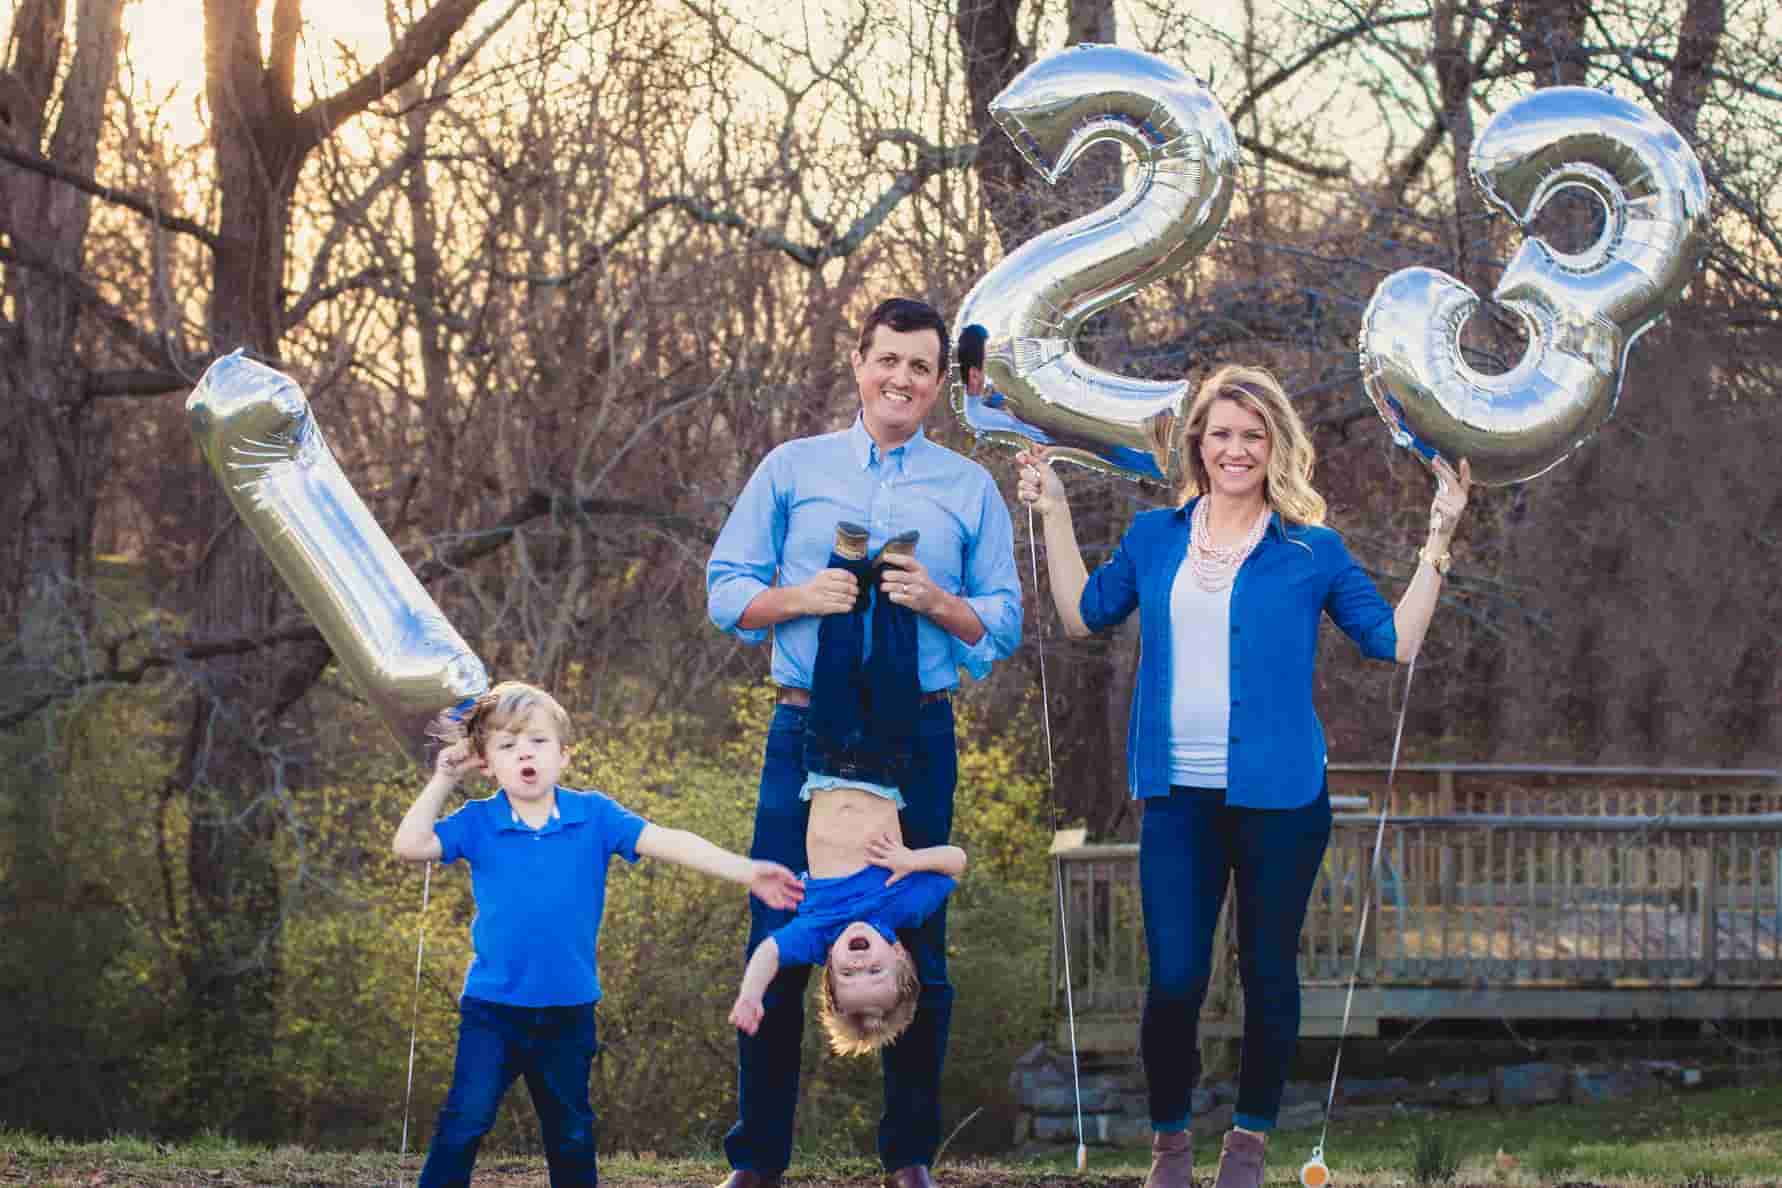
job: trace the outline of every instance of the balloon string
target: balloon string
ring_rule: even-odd
[[[1054,879],[1058,900],[1059,938],[1062,957],[1070,1044],[1077,1133],[1079,1138],[1077,1157],[1078,1170],[1083,1170],[1086,1162],[1078,1052],[1074,1016],[1074,1004],[1069,951],[1067,906],[1064,891],[1064,869],[1061,855],[1054,853]],[[1042,716],[1047,761],[1050,821],[1055,839],[1058,831],[1058,810],[1045,645],[1045,634],[1043,624],[1036,637],[1042,693]],[[1031,579],[1037,602],[1040,588],[1037,558],[1037,535],[1033,504],[1028,504]]]
[[[1384,828],[1391,803],[1411,685],[1415,669],[1415,656],[1406,667],[1405,682],[1395,728],[1387,783],[1378,817],[1367,885],[1361,903],[1361,909],[1344,1009],[1319,1139],[1313,1158],[1322,1158],[1339,1075],[1343,1046],[1349,1024],[1372,900],[1378,887]]]
[[[408,1059],[407,1086],[405,1092],[402,1133],[399,1159],[406,1159],[410,1116],[418,1023],[418,1012],[424,945],[425,919],[430,896],[430,880],[433,863],[429,861],[425,868],[422,904],[417,929],[417,951],[413,1003],[411,1014],[411,1032]]]

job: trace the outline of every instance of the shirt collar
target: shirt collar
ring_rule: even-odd
[[[880,447],[865,428],[862,417],[858,414],[848,433],[849,442],[860,469],[869,469],[875,461],[882,460]],[[896,457],[901,454],[904,462],[917,455],[927,444],[925,429],[919,425],[914,434],[901,445],[883,453],[883,457]]]
[[[564,790],[559,784],[555,789],[551,814],[543,826],[535,830],[520,817],[504,789],[497,792],[499,830],[545,833],[554,832],[566,826],[586,819],[585,807],[576,799],[563,797]]]

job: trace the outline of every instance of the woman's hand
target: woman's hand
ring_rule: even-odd
[[[1047,516],[1067,506],[1065,488],[1049,463],[1049,447],[1033,446],[1016,454],[1016,461],[1021,467],[1017,496],[1042,516]]]
[[[1443,459],[1437,456],[1432,463],[1437,479],[1437,490],[1432,502],[1428,544],[1435,552],[1446,552],[1458,525],[1461,515],[1467,505],[1471,489],[1470,464],[1465,458],[1461,460],[1458,472]]]

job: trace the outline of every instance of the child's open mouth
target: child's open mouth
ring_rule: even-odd
[[[850,951],[865,951],[870,947],[868,939],[862,936],[855,936],[849,940],[848,947]]]
[[[536,777],[537,769],[530,765],[521,766],[520,773],[523,778],[530,781]]]

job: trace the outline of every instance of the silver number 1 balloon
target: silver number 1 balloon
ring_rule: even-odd
[[[1429,267],[1402,269],[1379,284],[1364,314],[1359,348],[1365,387],[1396,441],[1426,458],[1470,459],[1473,478],[1492,485],[1522,481],[1547,471],[1589,438],[1613,414],[1631,344],[1679,297],[1698,268],[1705,248],[1709,193],[1695,153],[1669,124],[1637,105],[1589,87],[1552,87],[1527,95],[1496,114],[1473,145],[1468,170],[1487,198],[1526,229],[1552,196],[1570,188],[1598,199],[1607,217],[1597,241],[1571,255],[1536,238],[1524,239],[1492,295],[1521,317],[1530,343],[1518,365],[1502,375],[1484,375],[1467,366],[1459,353],[1458,334],[1479,303],[1471,288]]]
[[[202,452],[240,516],[313,619],[332,650],[407,751],[419,760],[425,753],[427,724],[441,711],[488,689],[484,665],[447,621],[353,489],[323,439],[304,394],[291,379],[236,352],[212,363],[187,401],[188,419]]]
[[[1172,456],[1173,427],[1188,391],[1186,382],[1145,381],[1094,368],[1078,357],[1072,341],[1086,318],[1185,266],[1213,240],[1223,224],[1233,191],[1238,155],[1235,133],[1217,101],[1197,79],[1152,54],[1106,45],[1082,45],[1053,54],[1024,70],[991,102],[990,113],[1050,184],[1060,179],[1090,144],[1113,139],[1138,156],[1135,180],[1114,202],[1024,243],[981,279],[958,311],[958,326],[980,325],[986,330],[984,395],[955,392],[955,407],[969,428],[995,440],[1056,445],[1055,457],[1143,478],[1179,482],[1182,462]]]

